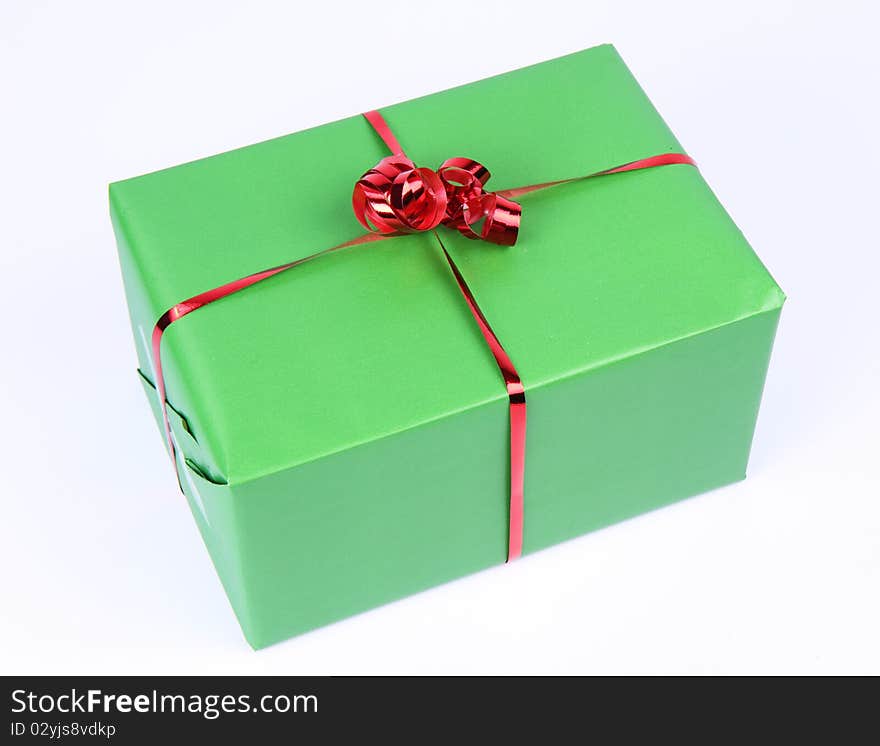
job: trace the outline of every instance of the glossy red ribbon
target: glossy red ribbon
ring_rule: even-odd
[[[271,277],[332,252],[407,233],[433,231],[460,291],[504,379],[509,399],[510,440],[510,474],[508,562],[522,554],[524,518],[524,483],[527,410],[524,387],[513,363],[485,317],[459,269],[446,249],[436,230],[442,223],[469,237],[511,247],[517,240],[522,208],[512,199],[531,192],[581,180],[618,173],[675,164],[696,165],[690,157],[681,153],[660,154],[578,177],[524,186],[493,193],[483,189],[491,174],[481,163],[467,158],[450,158],[435,171],[415,165],[408,157],[380,113],[373,111],[363,114],[392,153],[363,175],[355,185],[352,200],[355,217],[369,232],[351,240],[288,263],[258,272],[206,291],[173,306],[158,319],[152,334],[152,348],[157,388],[170,455],[179,481],[177,449],[170,426],[165,381],[161,360],[161,341],[167,328],[181,318],[213,302],[243,290]]]
[[[444,161],[436,172],[428,168],[416,166],[405,154],[381,114],[373,110],[364,115],[392,152],[357,181],[352,198],[353,208],[358,221],[369,231],[386,235],[394,235],[431,230],[442,224],[455,228],[466,237],[504,245],[513,245],[517,238],[522,208],[507,197],[484,190],[491,173],[480,163],[468,158],[456,157]]]

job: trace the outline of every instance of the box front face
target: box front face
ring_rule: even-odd
[[[504,561],[507,549],[507,496],[504,484],[506,427],[504,405],[493,403],[324,458],[234,489],[236,495],[244,577],[248,592],[250,627],[244,630],[251,644],[258,648]]]
[[[505,562],[508,493],[504,481],[506,424],[503,404],[492,403],[236,488],[243,579],[248,590],[246,636],[257,648],[484,568]],[[532,391],[526,493],[525,552],[533,551],[743,477],[778,313],[776,309]]]

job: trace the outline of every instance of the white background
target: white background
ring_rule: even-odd
[[[7,2],[0,9],[0,305],[3,326],[0,367],[0,673],[880,673],[880,396],[878,310],[878,18],[869,3],[703,2],[435,2],[361,0],[353,3]],[[788,295],[745,481],[255,653],[246,645],[173,477],[139,383],[107,205],[108,182],[275,136],[609,41],[614,43]]]

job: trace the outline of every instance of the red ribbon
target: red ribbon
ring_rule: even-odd
[[[513,363],[480,308],[459,269],[446,249],[436,228],[442,224],[456,229],[469,238],[510,246],[516,243],[522,209],[512,198],[542,189],[604,175],[674,164],[696,165],[689,156],[679,153],[661,154],[578,177],[524,186],[495,193],[484,191],[490,172],[479,162],[465,158],[453,158],[444,162],[437,171],[415,165],[407,156],[380,113],[373,111],[363,114],[392,153],[363,175],[355,185],[352,200],[355,217],[369,232],[351,240],[285,264],[258,272],[206,291],[173,306],[158,319],[152,334],[152,347],[157,388],[170,455],[179,481],[177,452],[168,415],[165,383],[161,361],[161,340],[166,329],[181,318],[215,301],[243,290],[273,276],[330,253],[394,236],[433,230],[460,290],[503,376],[509,399],[510,439],[510,476],[508,562],[522,554],[524,516],[524,486],[526,431],[526,404],[524,387]]]
[[[436,172],[428,168],[418,168],[405,154],[381,114],[373,110],[364,115],[393,153],[361,176],[355,186],[352,201],[355,214],[359,222],[369,231],[389,235],[432,230],[442,223],[455,228],[468,238],[511,246],[516,242],[521,216],[521,206],[505,197],[483,189],[491,174],[480,162],[459,157],[446,160]]]

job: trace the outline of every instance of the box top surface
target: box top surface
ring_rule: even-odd
[[[505,387],[432,236],[416,235],[369,244],[317,260],[193,313],[170,327],[162,344],[169,402],[185,413],[213,472],[236,484],[491,401],[506,401]],[[781,305],[784,296],[694,167],[674,165],[566,185],[522,197],[523,219],[518,245],[508,248],[473,242],[443,228],[443,238],[529,389]],[[232,279],[313,253],[361,234],[349,202],[354,181],[388,152],[363,117],[355,117],[111,185],[111,206],[142,371],[153,376],[146,340],[156,319],[173,304]],[[606,45],[381,110],[408,154],[417,164],[435,167],[452,155],[474,157],[492,170],[491,190],[583,175],[650,155],[682,149],[612,47]]]

